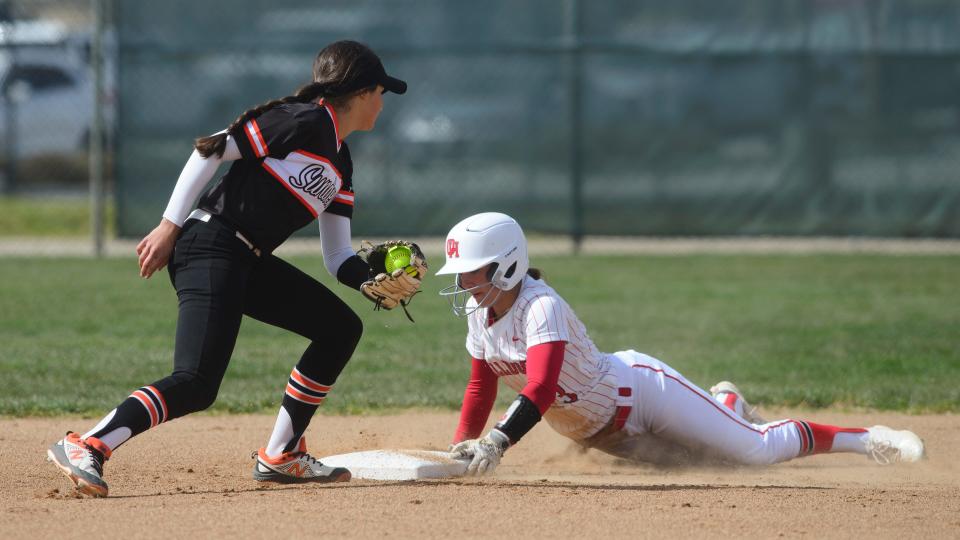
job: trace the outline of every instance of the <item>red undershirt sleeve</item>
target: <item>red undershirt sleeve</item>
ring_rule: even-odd
[[[497,395],[497,376],[484,361],[473,358],[470,379],[465,389],[459,422],[453,442],[455,444],[464,440],[478,438],[485,426]]]
[[[543,416],[555,400],[558,382],[564,358],[565,346],[565,341],[552,341],[529,347],[527,351],[526,369],[527,383],[520,393],[532,401]]]

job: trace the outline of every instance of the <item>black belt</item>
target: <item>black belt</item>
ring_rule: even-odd
[[[209,222],[214,215],[204,210],[198,208],[192,211],[189,215],[187,219],[195,219],[204,222]],[[235,236],[243,242],[257,257],[261,257],[261,250],[258,248],[239,231],[235,231]]]

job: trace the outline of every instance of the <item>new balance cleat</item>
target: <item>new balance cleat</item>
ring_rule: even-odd
[[[301,439],[298,450],[291,452],[286,452],[275,458],[268,457],[263,447],[253,454],[256,461],[253,472],[254,480],[262,482],[296,483],[315,482],[321,483],[334,482],[348,482],[351,478],[351,473],[347,469],[340,467],[328,467],[307,453],[304,439]]]
[[[868,455],[877,462],[884,465],[901,462],[916,462],[926,457],[923,441],[913,432],[905,430],[895,430],[885,426],[878,426],[867,428],[868,436],[866,447]]]
[[[78,434],[68,431],[66,437],[55,443],[47,450],[48,461],[52,462],[67,476],[73,481],[78,492],[95,497],[105,497],[109,494],[107,484],[103,479],[103,464],[110,456],[111,452],[109,448],[97,439],[91,437],[84,440]]]
[[[767,424],[766,420],[758,414],[757,407],[750,405],[745,399],[735,384],[728,381],[721,381],[710,388],[711,395],[715,398],[721,394],[728,394],[723,399],[719,399],[723,404],[738,414],[744,419],[753,424],[758,425]]]

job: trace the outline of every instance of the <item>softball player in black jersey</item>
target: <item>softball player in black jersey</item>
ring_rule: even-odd
[[[161,423],[209,407],[214,401],[234,347],[243,314],[309,338],[310,343],[290,374],[275,427],[266,446],[256,452],[255,480],[284,482],[349,480],[349,470],[324,466],[307,453],[303,434],[316,409],[333,386],[360,339],[363,324],[356,314],[328,288],[271,253],[295,231],[318,218],[325,266],[342,283],[359,290],[369,286],[370,267],[352,251],[350,227],[354,201],[351,154],[343,139],[353,132],[372,129],[381,110],[383,92],[405,93],[406,83],[387,75],[377,55],[363,44],[341,40],[322,49],[314,62],[314,81],[292,95],[246,111],[225,131],[196,140],[195,151],[183,169],[161,223],[137,247],[141,275],[146,278],[166,265],[180,302],[172,374],[138,389],[85,434],[70,433],[48,449],[48,457],[88,495],[106,496],[108,488],[102,477],[103,462],[126,440]],[[415,293],[420,280],[404,280],[389,289],[401,299]],[[230,160],[230,170],[202,195],[195,210],[193,203],[221,164]]]

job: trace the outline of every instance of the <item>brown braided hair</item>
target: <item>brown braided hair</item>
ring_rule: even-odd
[[[212,156],[222,157],[226,147],[227,134],[238,129],[250,120],[279,105],[293,103],[308,103],[322,98],[335,108],[343,110],[353,97],[375,90],[376,85],[355,89],[355,83],[371,65],[379,64],[380,60],[370,48],[356,41],[343,40],[331,44],[320,51],[315,59],[313,69],[314,81],[300,88],[292,95],[272,100],[245,111],[224,132],[197,138],[194,145],[199,154],[205,158]]]

